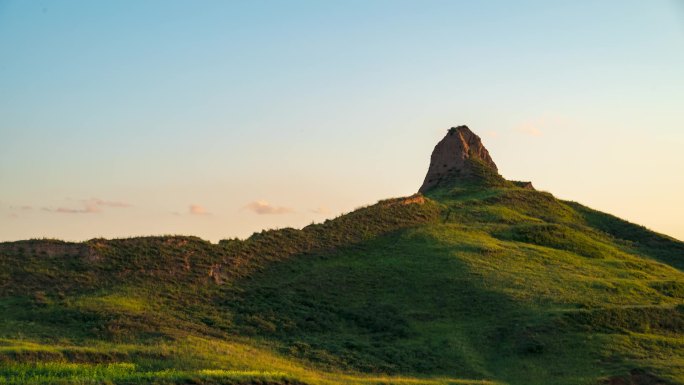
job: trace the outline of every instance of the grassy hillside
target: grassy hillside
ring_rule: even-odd
[[[302,230],[286,229],[258,233],[246,240],[226,240],[214,245],[194,237],[156,237],[110,240],[97,239],[81,244],[39,240],[1,244],[0,254],[0,383],[327,384],[684,384],[684,243],[571,202],[562,202],[547,193],[517,187],[512,183],[488,177],[430,191],[427,196],[388,200]]]

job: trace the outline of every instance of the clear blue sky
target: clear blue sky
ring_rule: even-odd
[[[0,1],[0,241],[46,236],[78,241],[90,238],[176,233],[197,235],[212,240],[249,234],[263,228],[306,225],[381,199],[414,193],[422,182],[433,146],[451,125],[467,124],[483,138],[505,178],[531,180],[538,187],[684,240],[684,3],[680,1],[281,1]]]

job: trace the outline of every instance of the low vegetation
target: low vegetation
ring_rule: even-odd
[[[245,240],[229,239],[213,244],[194,237],[170,236],[107,240],[95,239],[78,245],[46,239],[0,244],[0,384],[541,384],[684,384],[684,243],[574,203],[557,200],[553,196],[486,175],[417,196],[388,200],[301,230],[287,229],[264,231]]]

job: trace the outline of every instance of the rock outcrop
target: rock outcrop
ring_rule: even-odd
[[[435,187],[460,178],[467,178],[483,168],[488,169],[498,176],[498,170],[496,165],[481,141],[480,137],[475,134],[465,125],[450,128],[447,134],[435,147],[432,153],[429,169],[419,192],[423,193]]]

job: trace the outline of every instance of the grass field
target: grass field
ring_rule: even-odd
[[[285,229],[257,233],[245,240],[225,240],[216,245],[193,237],[170,236],[110,240],[96,239],[80,244],[38,240],[1,244],[0,252],[0,384],[522,384],[684,384],[684,244],[629,222],[485,175],[484,179],[433,190],[425,196],[388,200],[301,230]]]

